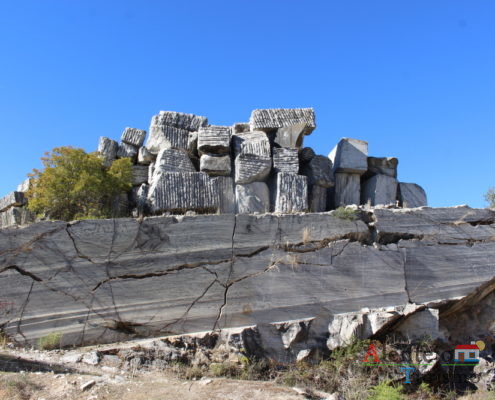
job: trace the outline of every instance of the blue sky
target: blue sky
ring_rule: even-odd
[[[495,1],[398,1],[305,1],[279,0],[181,1],[80,1],[26,0],[22,2],[0,0],[0,133],[4,150],[0,162],[0,195],[12,191],[33,167],[39,167],[42,153],[58,146],[70,145],[91,151],[96,149],[99,136],[118,138],[126,125],[147,130],[151,116],[161,110],[183,111],[207,116],[211,124],[229,124],[248,120],[252,108],[315,107],[318,127],[304,143],[326,155],[341,137],[353,137],[369,141],[369,154],[375,156],[395,156],[399,158],[399,180],[407,182],[417,182],[426,189],[431,206],[467,205],[485,207],[483,193],[495,183]]]

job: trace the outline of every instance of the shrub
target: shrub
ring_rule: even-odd
[[[96,153],[86,153],[84,150],[70,147],[59,147],[46,154],[42,159],[44,170],[34,169],[30,176],[33,182],[27,193],[29,209],[39,215],[44,215],[50,218],[68,221],[75,219],[94,218],[105,218],[111,216],[112,203],[117,195],[132,189],[132,164],[129,158],[115,160],[109,168],[104,166],[103,158]]]
[[[333,211],[332,215],[336,217],[341,219],[353,221],[357,219],[357,213],[355,209],[344,207],[340,207]]]
[[[392,386],[387,382],[384,381],[375,386],[370,389],[371,394],[367,400],[399,400],[404,399],[404,397],[401,392],[402,392],[402,385],[396,387]]]
[[[489,207],[494,208],[495,208],[495,188],[490,188],[484,196],[486,201],[489,203]]]
[[[62,334],[58,333],[51,333],[47,335],[42,337],[38,340],[38,345],[40,349],[45,350],[52,350],[60,347],[61,342]]]

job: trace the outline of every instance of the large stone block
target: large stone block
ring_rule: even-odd
[[[118,147],[117,156],[119,158],[130,158],[133,162],[137,159],[138,148],[132,145],[125,143],[120,143]]]
[[[199,158],[198,149],[198,132],[189,132],[188,136],[187,147],[187,151],[189,155],[189,157],[194,158]]]
[[[305,147],[299,150],[299,159],[301,164],[307,163],[308,162],[316,155],[314,151],[311,147]]]
[[[151,153],[157,154],[164,149],[182,149],[184,150],[188,148],[188,142],[190,131],[167,125],[153,125],[153,120],[149,130],[150,134],[146,143],[146,146]]]
[[[376,157],[367,157],[368,166],[368,170],[362,178],[367,179],[372,176],[377,174],[381,174],[389,176],[397,179],[397,173],[398,159],[394,157],[384,157],[380,158]]]
[[[236,210],[236,204],[234,188],[234,183],[233,178],[229,177],[221,176],[212,179],[218,187],[219,197],[219,210],[221,214],[235,214]]]
[[[4,211],[0,212],[0,228],[5,228],[20,225],[20,226],[29,224],[35,222],[35,215],[24,207],[12,207]]]
[[[418,207],[427,206],[427,198],[426,193],[422,187],[414,183],[408,183],[400,182],[398,188],[399,195],[398,193],[399,202],[400,206],[407,208],[411,208]]]
[[[198,132],[198,150],[200,154],[210,153],[215,154],[228,154],[230,149],[230,141],[232,134],[232,128],[227,126],[219,126],[212,125],[205,127],[201,127]]]
[[[244,184],[256,181],[262,181],[266,179],[270,173],[272,164],[270,144],[269,140],[265,133],[260,131],[251,132],[234,135],[232,139],[232,144],[235,157],[235,182]]]
[[[0,212],[4,211],[9,208],[11,207],[24,205],[26,203],[26,199],[23,192],[18,191],[14,191],[1,198],[0,199]]]
[[[263,214],[270,211],[270,201],[269,190],[267,184],[263,182],[255,182],[248,184],[236,184],[236,196],[237,214],[249,214],[258,213]]]
[[[304,164],[303,164],[301,173],[308,177],[308,183],[311,185],[316,185],[327,188],[334,186],[334,176],[332,168],[332,162],[328,157],[317,155],[312,157],[310,161]]]
[[[337,172],[335,176],[334,201],[333,204],[336,209],[341,206],[352,205],[352,204],[359,205],[360,203],[360,174],[354,173],[341,173]]]
[[[109,167],[116,158],[119,146],[117,142],[113,140],[106,137],[100,137],[99,142],[98,149],[97,151],[103,156],[105,165]]]
[[[366,173],[368,166],[368,162],[367,158],[368,150],[368,143],[365,141],[349,138],[342,138],[337,145],[333,148],[328,157],[329,157],[333,164],[334,172],[357,173],[360,174]]]
[[[148,165],[155,160],[156,156],[151,153],[145,146],[139,148],[138,155],[138,163],[144,165]]]
[[[22,183],[18,185],[16,191],[21,192],[26,192],[31,188],[32,182],[31,178],[27,178],[27,179],[22,182]]]
[[[121,141],[139,148],[143,145],[146,136],[146,132],[147,131],[134,128],[126,127],[121,136]]]
[[[208,121],[206,117],[183,113],[171,111],[160,111],[157,115],[153,116],[151,122],[151,126],[169,126],[174,127],[185,130],[192,131],[197,131],[199,128],[207,125]]]
[[[392,204],[396,205],[397,195],[397,180],[393,177],[381,174],[378,174],[373,176],[363,183],[362,187],[361,200],[362,204],[366,204],[369,202],[371,206]]]
[[[308,190],[307,177],[300,175],[285,173],[279,173],[277,176],[277,183],[275,205],[275,212],[285,213],[289,213],[307,211],[308,207]]]
[[[140,185],[148,182],[148,178],[149,166],[135,165],[133,166],[132,167],[132,184],[136,186],[136,185]]]
[[[306,126],[304,134],[308,135],[316,128],[314,110],[311,108],[299,108],[297,109],[261,109],[253,110],[251,114],[250,121],[251,131],[260,130],[269,130],[291,126],[299,124],[305,124]]]
[[[148,199],[153,213],[168,211],[181,212],[188,210],[192,210],[201,212],[216,211],[219,207],[219,200],[218,183],[210,178],[207,174],[200,172],[159,172],[154,178],[148,194]]]
[[[322,212],[326,211],[327,199],[327,193],[328,189],[317,185],[311,185],[309,192],[309,208],[310,212]]]
[[[157,174],[159,172],[196,172],[194,166],[185,151],[176,149],[162,149],[159,153],[155,162],[154,169],[154,174]]]
[[[229,176],[231,172],[231,159],[229,155],[215,155],[203,154],[200,159],[200,171],[207,173],[211,176]]]
[[[297,149],[289,148],[273,148],[273,168],[275,173],[284,172],[298,174],[299,172],[299,158]]]
[[[234,123],[232,127],[232,132],[233,134],[240,133],[249,132],[250,130],[250,124],[248,123]]]
[[[293,125],[285,127],[278,128],[274,135],[273,139],[275,144],[279,146],[284,147],[299,149],[303,145],[303,141],[305,134],[311,129],[308,129],[308,125],[304,123]]]

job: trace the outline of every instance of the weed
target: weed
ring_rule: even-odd
[[[351,208],[344,207],[340,207],[338,208],[332,212],[332,215],[336,217],[337,218],[345,220],[354,221],[357,219],[357,211]]]
[[[311,236],[310,231],[306,226],[303,230],[302,236],[302,240],[303,244],[306,244],[310,242],[311,240]]]
[[[402,392],[403,388],[402,385],[396,386],[391,386],[390,382],[384,381],[377,384],[379,385],[373,386],[370,390],[371,393],[367,400],[400,400],[404,399]]]
[[[47,335],[40,338],[39,337],[38,343],[38,347],[43,350],[52,350],[60,347],[62,335],[63,334],[54,332]]]

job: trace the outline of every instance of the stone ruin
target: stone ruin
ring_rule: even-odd
[[[356,139],[342,138],[328,156],[318,155],[309,147],[303,147],[304,136],[311,134],[316,127],[314,110],[310,108],[294,109],[257,109],[252,112],[249,122],[227,126],[209,125],[206,117],[164,110],[152,117],[146,142],[146,130],[126,127],[119,142],[106,137],[100,137],[98,150],[108,166],[117,158],[130,157],[133,163],[133,188],[131,192],[123,194],[115,200],[114,217],[156,215],[168,212],[178,214],[186,212],[236,214],[322,212],[349,205],[392,205],[400,207],[419,207],[428,205],[425,192],[419,185],[397,181],[398,158],[368,157],[368,142]],[[33,221],[35,217],[23,207],[26,203],[24,193],[29,187],[29,179],[0,201],[0,227],[24,225]]]

